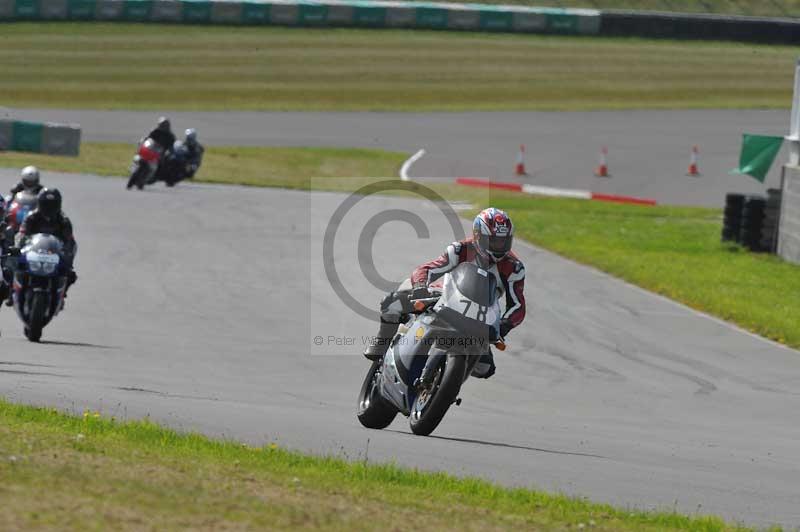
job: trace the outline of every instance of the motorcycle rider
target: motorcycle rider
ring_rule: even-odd
[[[204,147],[197,141],[197,133],[195,129],[191,128],[185,130],[185,141],[178,140],[174,143],[172,151],[159,168],[158,174],[158,178],[164,180],[167,186],[171,187],[184,179],[191,179],[195,175],[201,164],[204,151]]]
[[[152,138],[162,149],[164,154],[172,150],[174,144],[176,139],[175,135],[172,133],[170,120],[166,117],[163,116],[158,118],[157,127],[150,132],[145,138]]]
[[[63,243],[63,256],[67,272],[67,284],[64,298],[70,286],[76,282],[77,276],[73,269],[74,259],[77,252],[77,244],[74,237],[72,224],[62,211],[62,196],[58,189],[49,189],[45,188],[38,195],[38,207],[28,215],[23,222],[15,238],[15,248],[11,254],[18,254],[21,249],[34,234],[45,233],[58,237]]]
[[[0,194],[0,308],[3,302],[8,298],[10,292],[11,278],[11,272],[6,268],[5,256],[10,243],[6,241],[6,230],[5,213],[6,205],[5,200]]]
[[[18,192],[20,192],[24,190],[37,195],[44,188],[40,183],[40,174],[38,169],[34,166],[26,166],[21,172],[20,177],[20,181],[10,190],[12,199]]]
[[[185,178],[193,178],[202,163],[204,148],[197,140],[197,131],[193,128],[185,129],[185,140],[184,144],[187,149],[186,164],[186,173]]]
[[[506,309],[500,322],[500,337],[504,338],[514,328],[523,322],[526,311],[524,292],[525,269],[522,261],[511,251],[513,240],[513,223],[504,211],[490,207],[480,212],[473,221],[473,237],[450,244],[441,256],[418,267],[407,280],[402,283],[397,290],[387,295],[381,302],[381,321],[378,333],[365,350],[364,356],[371,360],[378,360],[385,354],[400,324],[413,310],[411,300],[422,299],[432,297],[428,289],[432,283],[463,262],[474,262],[496,276],[505,293]],[[489,378],[495,373],[495,365],[491,351],[488,347],[473,371],[473,376],[480,378]]]

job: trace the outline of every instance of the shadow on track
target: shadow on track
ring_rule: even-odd
[[[53,340],[43,340],[39,343],[49,345],[67,346],[74,347],[85,347],[99,349],[121,349],[117,346],[110,346],[98,344],[79,342],[51,341]]]
[[[563,451],[527,446],[473,439],[430,435],[427,438],[466,443],[497,447],[523,450],[553,454],[574,456],[578,456],[594,458],[607,459],[605,456],[588,453],[584,453],[567,451]],[[384,429],[384,432],[391,432],[408,436],[412,436],[417,438],[420,436],[414,436],[410,433],[391,429]]]

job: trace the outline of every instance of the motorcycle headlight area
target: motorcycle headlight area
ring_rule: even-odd
[[[52,274],[56,269],[60,261],[59,257],[55,254],[43,253],[32,251],[26,254],[25,256],[29,271],[35,274]]]

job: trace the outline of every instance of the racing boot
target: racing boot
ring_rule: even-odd
[[[384,356],[388,349],[391,342],[399,327],[399,323],[388,322],[381,319],[379,330],[376,336],[372,338],[369,344],[365,350],[364,355],[368,360],[375,361],[379,360]]]
[[[494,375],[496,368],[491,350],[492,349],[488,349],[481,357],[474,367],[471,374],[475,378],[487,379]]]
[[[5,302],[7,306],[9,306],[5,301],[12,301],[13,306],[13,302],[11,299],[10,294],[10,290],[8,285],[5,281],[0,278],[0,309]]]

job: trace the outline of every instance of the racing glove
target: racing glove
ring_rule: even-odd
[[[412,300],[420,299],[424,299],[432,297],[432,296],[428,289],[427,285],[421,283],[414,285],[410,298]]]

